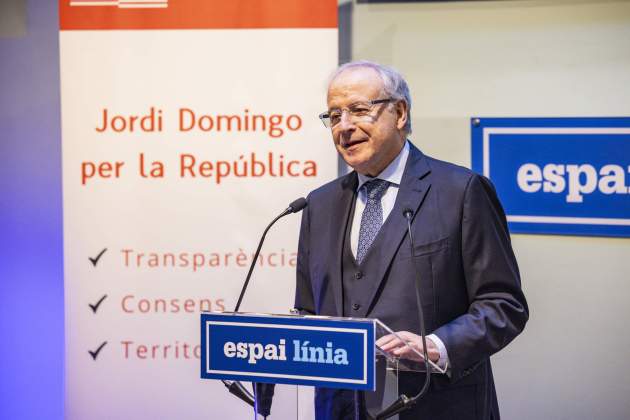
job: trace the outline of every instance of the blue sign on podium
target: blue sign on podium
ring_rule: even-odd
[[[375,390],[375,356],[374,352],[375,320],[352,320],[314,317],[213,313],[203,313],[201,317],[201,379],[222,379],[365,390]]]

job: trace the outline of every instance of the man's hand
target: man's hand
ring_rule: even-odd
[[[376,345],[380,347],[384,351],[398,357],[422,362],[423,360],[421,356],[420,356],[409,348],[410,347],[417,350],[421,354],[423,354],[423,348],[421,336],[415,334],[407,331],[399,331],[395,333],[399,336],[392,334],[385,335],[376,341]],[[427,337],[426,340],[428,356],[432,362],[436,362],[439,360],[440,356],[439,350],[433,341]],[[405,341],[409,347],[405,346]]]

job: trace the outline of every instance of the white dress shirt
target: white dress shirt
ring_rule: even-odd
[[[376,178],[390,182],[388,188],[382,196],[381,201],[383,216],[383,224],[390,214],[394,206],[409,154],[410,149],[408,141],[405,144],[401,151],[397,156]],[[351,248],[352,254],[356,257],[358,247],[361,218],[367,202],[367,194],[366,189],[361,187],[366,183],[374,178],[358,173],[358,179],[357,196],[354,215],[351,228]],[[448,356],[446,348],[440,338],[433,334],[431,334],[426,337],[435,343],[440,353],[440,357],[437,363],[442,369],[448,366]]]

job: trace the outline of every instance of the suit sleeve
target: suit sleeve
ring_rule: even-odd
[[[434,332],[444,343],[448,352],[452,379],[456,380],[476,365],[504,347],[522,331],[528,319],[529,314],[526,300],[522,291],[518,266],[512,248],[505,215],[494,188],[488,179],[475,174],[469,181],[466,189],[462,208],[461,245],[462,261],[469,304],[467,312],[439,328]]]
[[[299,237],[297,262],[296,273],[296,294],[294,307],[302,314],[314,314],[316,313],[310,276],[309,260],[310,248],[310,206],[307,206],[305,210],[302,214],[301,225]]]

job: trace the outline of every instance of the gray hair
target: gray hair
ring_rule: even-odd
[[[346,63],[340,66],[332,75],[329,84],[338,76],[346,70],[357,68],[368,68],[377,72],[383,83],[383,94],[396,100],[404,100],[407,105],[407,121],[403,129],[407,135],[412,132],[410,111],[412,103],[408,85],[404,78],[398,71],[393,68],[373,62],[365,60],[359,60]]]

